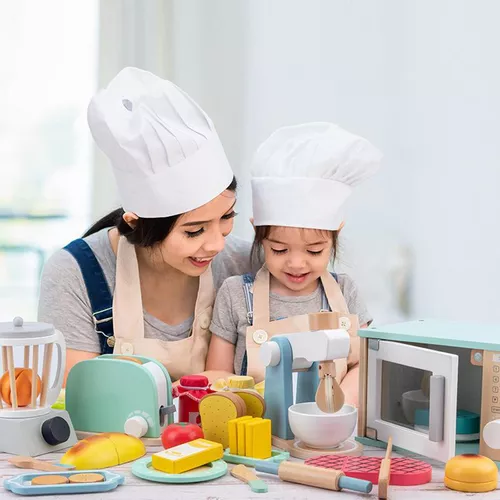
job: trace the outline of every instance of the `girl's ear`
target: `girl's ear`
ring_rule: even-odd
[[[254,229],[255,231],[254,219],[253,217],[249,217],[251,218],[249,219],[252,225],[252,226]]]
[[[139,218],[135,213],[129,212],[127,212],[123,214],[123,220],[133,229],[135,229],[137,222]]]
[[[343,220],[338,229],[338,232],[340,232],[343,228],[345,224],[345,220],[344,222]]]

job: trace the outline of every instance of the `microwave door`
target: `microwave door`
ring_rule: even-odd
[[[455,455],[458,367],[459,356],[434,350],[396,342],[370,340],[368,352],[367,390],[367,427],[377,440],[386,442],[391,435],[394,446],[440,461],[445,462]]]

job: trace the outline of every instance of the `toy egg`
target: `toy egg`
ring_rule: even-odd
[[[15,368],[15,386],[17,394],[17,400],[18,406],[23,407],[28,406],[31,400],[32,390],[33,371],[28,368]],[[11,399],[11,383],[9,373],[7,370],[0,379],[0,393],[3,401],[10,405],[12,404]],[[36,396],[40,395],[41,389],[41,380],[39,376],[37,376]]]
[[[453,457],[446,463],[444,481],[445,486],[450,489],[465,492],[470,492],[474,493],[491,491],[497,489],[498,475],[498,469],[495,463],[490,459],[484,456],[473,454],[464,454]]]

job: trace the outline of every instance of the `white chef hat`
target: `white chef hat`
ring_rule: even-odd
[[[378,170],[382,157],[380,151],[364,138],[355,135],[334,124],[318,122],[280,128],[274,132],[258,149],[254,156],[251,168],[251,176],[254,225],[259,226],[265,225],[286,226],[327,230],[339,230],[344,219],[340,210],[354,187]]]
[[[88,108],[87,117],[90,129],[96,143],[111,161],[124,210],[133,212],[143,218],[164,217],[181,214],[205,204],[223,192],[231,184],[233,173],[212,121],[200,107],[184,92],[172,83],[141,69],[126,67],[107,86],[92,98]]]

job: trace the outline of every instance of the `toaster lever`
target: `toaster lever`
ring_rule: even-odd
[[[159,411],[160,421],[160,426],[163,427],[165,420],[165,416],[176,412],[176,408],[174,404],[165,407],[161,406]]]

